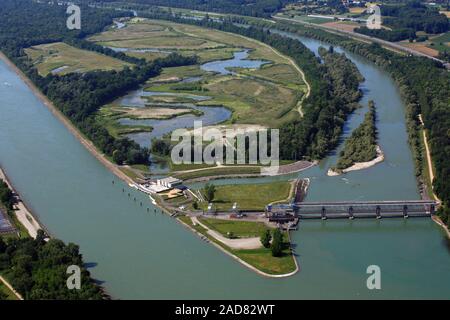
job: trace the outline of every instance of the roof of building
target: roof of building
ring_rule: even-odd
[[[162,182],[169,183],[181,182],[183,181],[177,178],[171,177],[165,177],[167,178],[158,179]]]

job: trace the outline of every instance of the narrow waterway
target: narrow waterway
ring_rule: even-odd
[[[91,155],[44,106],[14,72],[0,61],[0,163],[25,201],[55,237],[80,244],[85,261],[90,263],[93,276],[99,280],[115,298],[179,298],[288,299],[315,298],[450,298],[450,256],[447,242],[441,229],[429,219],[399,219],[340,221],[310,221],[302,223],[300,230],[293,234],[301,272],[287,279],[266,279],[248,270],[212,246],[203,242],[183,227],[151,205],[146,196],[133,190],[118,180]],[[380,144],[386,154],[386,162],[370,169],[340,177],[329,178],[323,173],[336,159],[332,156],[317,167],[301,174],[312,179],[309,200],[360,199],[418,199],[411,156],[406,139],[403,106],[395,86],[386,73],[364,59],[351,56],[365,77],[363,105],[369,98],[376,101],[379,118]],[[382,290],[372,292],[366,288],[366,267],[372,264],[380,265],[382,273]],[[347,123],[346,134],[360,122],[366,109],[360,109]],[[317,41],[309,40],[312,45],[320,45]]]

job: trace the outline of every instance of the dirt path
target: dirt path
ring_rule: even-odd
[[[105,155],[98,151],[98,150],[91,141],[86,138],[71,122],[71,121],[62,114],[54,105],[34,84],[30,79],[1,52],[0,53],[0,59],[4,61],[28,86],[33,92],[45,105],[52,113],[55,117],[59,119],[66,127],[81,143],[81,144],[105,166],[119,178],[128,183],[133,183],[133,180],[121,171],[118,166],[114,164],[107,159]]]
[[[19,221],[27,230],[30,236],[35,239],[37,235],[37,231],[40,229],[44,229],[39,223],[37,219],[33,215],[30,210],[26,207],[22,200],[18,200],[20,201],[15,205],[14,212],[16,216]],[[1,168],[0,169],[0,177],[8,186],[11,190],[15,190],[14,188]]]
[[[15,296],[20,300],[24,300],[22,296],[12,287],[6,279],[1,276],[0,277],[0,281],[11,291],[12,291]]]
[[[217,240],[224,244],[233,249],[257,249],[263,246],[262,245],[258,237],[251,238],[229,239],[225,237],[218,232],[212,230],[198,220],[196,216],[190,218],[194,225],[199,225],[205,229],[206,229],[208,234]]]
[[[422,129],[423,137],[425,148],[425,150],[427,161],[428,170],[433,197],[438,201],[440,202],[440,200],[435,193],[433,189],[432,184],[434,179],[434,175],[432,161],[428,141],[424,124],[421,113],[418,116],[421,124],[423,128]]]
[[[298,71],[301,76],[303,82],[305,83],[307,90],[306,92],[300,100],[297,105],[297,109],[301,117],[305,116],[302,109],[303,105],[303,101],[310,96],[311,88],[309,84],[306,80],[305,74],[304,73],[301,69],[295,62],[293,59],[285,55],[284,55],[272,47],[264,43],[251,38],[246,37],[241,35],[233,34],[252,42],[256,43],[272,50],[277,56],[290,62],[291,65]]]

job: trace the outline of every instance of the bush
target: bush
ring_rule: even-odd
[[[280,257],[282,255],[283,243],[283,237],[281,232],[279,229],[275,229],[275,230],[273,233],[273,240],[271,246],[272,256],[276,257]]]
[[[271,234],[269,229],[266,229],[262,234],[260,238],[261,243],[265,248],[269,248],[270,246],[270,242],[272,238]]]

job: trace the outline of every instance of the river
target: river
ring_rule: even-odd
[[[92,273],[115,298],[158,299],[225,299],[380,298],[450,298],[450,258],[448,242],[442,230],[429,219],[337,220],[303,222],[293,237],[301,269],[295,276],[284,279],[266,279],[245,268],[212,246],[202,241],[175,221],[152,206],[145,195],[133,190],[116,178],[89,153],[48,110],[13,71],[0,61],[0,163],[25,201],[55,237],[78,243]],[[367,80],[363,83],[364,96],[363,105],[369,99],[375,100],[379,116],[380,144],[386,155],[385,162],[367,170],[349,173],[344,177],[326,177],[326,168],[336,161],[333,155],[318,166],[301,174],[313,179],[308,200],[389,199],[418,199],[410,150],[407,145],[403,106],[396,88],[388,74],[363,58],[350,55]],[[366,267],[372,264],[380,265],[382,274],[382,290],[369,291],[366,287]],[[360,109],[350,118],[345,129],[346,136],[360,122],[366,109]],[[313,39],[305,42],[312,48],[321,44]]]

